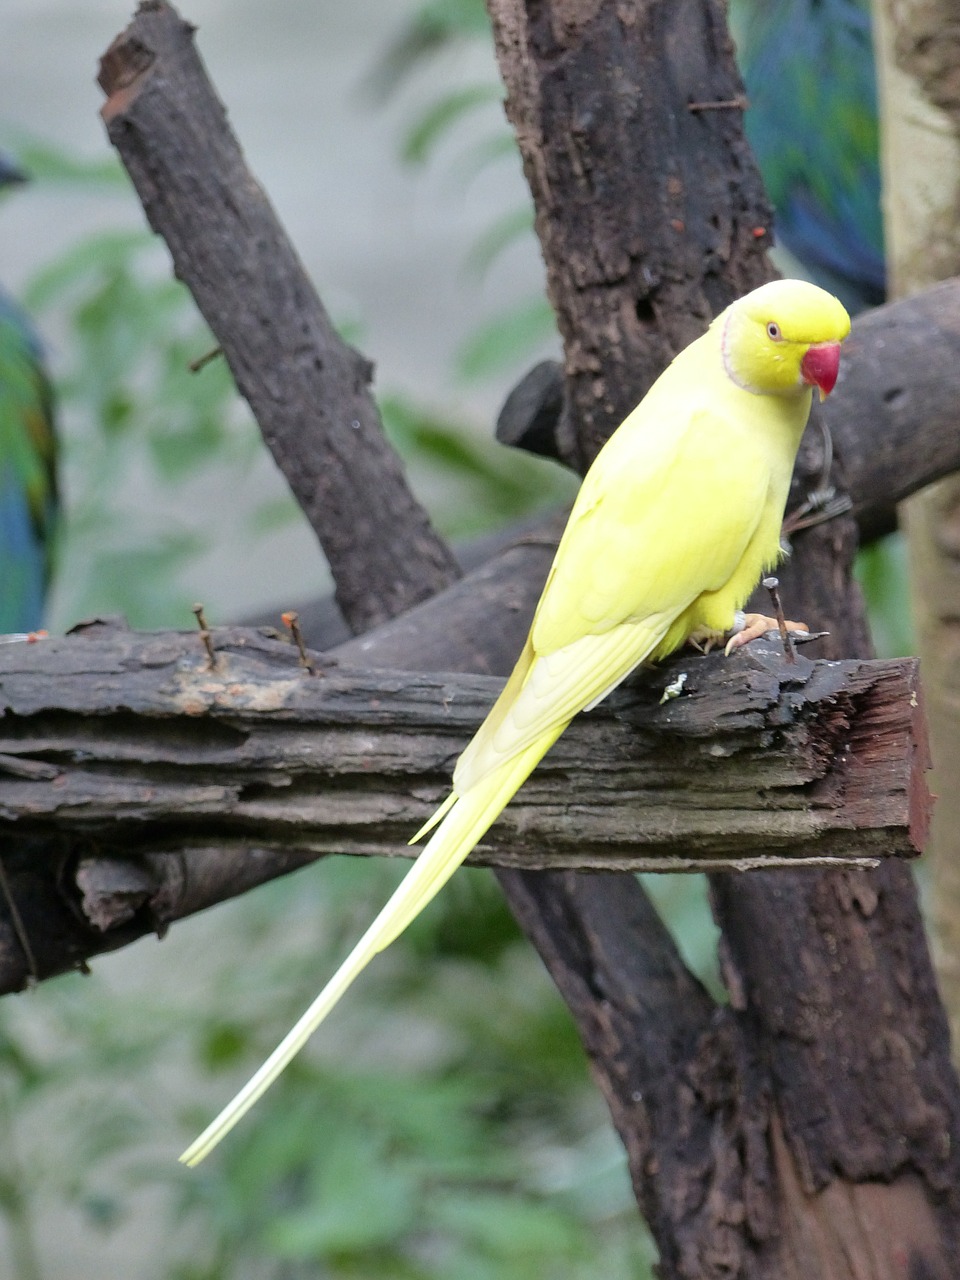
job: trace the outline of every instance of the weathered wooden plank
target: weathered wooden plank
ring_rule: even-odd
[[[219,655],[212,669],[195,633],[142,634],[101,626],[77,636],[0,650],[0,830],[95,841],[103,851],[133,855],[198,844],[302,850],[311,854],[414,855],[406,841],[446,793],[452,765],[495,697],[501,682],[491,677],[370,670],[318,664],[319,675],[303,670],[291,645],[253,630],[215,632]],[[905,856],[919,852],[928,809],[922,780],[925,758],[915,662],[786,663],[772,640],[733,658],[688,654],[638,677],[606,705],[574,722],[477,849],[474,861],[529,868],[704,869]],[[661,703],[664,688],[681,670],[687,675],[682,695]]]

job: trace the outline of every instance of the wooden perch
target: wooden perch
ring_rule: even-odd
[[[503,684],[495,678],[330,667],[316,654],[317,674],[300,669],[290,644],[247,629],[217,632],[215,670],[192,632],[141,633],[101,626],[65,639],[9,648],[0,657],[0,709],[10,716],[0,722],[0,820],[33,835],[57,833],[132,853],[180,846],[200,829],[205,843],[308,848],[313,854],[416,855],[404,842],[446,794],[451,767]],[[676,870],[912,855],[920,850],[926,822],[925,755],[915,661],[785,664],[777,643],[767,640],[736,659],[687,653],[638,676],[630,689],[574,723],[477,851],[476,862],[538,868]],[[683,692],[661,703],[664,688],[684,673]]]
[[[98,624],[70,637],[0,650],[0,841],[18,839],[27,852],[8,861],[13,886],[45,857],[55,866],[60,891],[90,927],[88,955],[112,945],[112,929],[127,942],[132,922],[146,931],[316,857],[331,853],[415,856],[406,841],[446,792],[451,766],[496,695],[501,681],[488,677],[407,673],[328,666],[315,654],[316,673],[304,671],[291,644],[250,629],[216,631],[213,669],[196,633],[140,633]],[[915,661],[785,664],[778,642],[765,641],[732,659],[688,653],[642,676],[595,712],[577,719],[472,856],[473,861],[528,869],[676,870],[841,864],[920,852],[927,821],[926,758]],[[683,694],[661,703],[664,687],[685,671]],[[26,934],[42,938],[28,907],[21,907]],[[194,858],[203,870],[201,896],[193,877]]]

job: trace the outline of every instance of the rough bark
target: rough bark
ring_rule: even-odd
[[[516,133],[536,209],[536,225],[547,269],[548,290],[564,341],[568,412],[563,425],[564,451],[583,470],[616,424],[634,407],[637,393],[734,298],[773,277],[764,250],[770,242],[772,214],[742,131],[743,92],[721,4],[678,0],[671,3],[523,3],[519,0],[489,0],[501,72],[507,88],[506,111]]]
[[[960,94],[958,90],[960,7],[955,0],[873,0],[878,34],[886,243],[892,292],[902,297],[960,270]],[[960,691],[957,631],[960,601],[960,479],[954,474],[904,505],[902,515],[908,543],[917,640],[928,684],[936,791],[942,796],[931,835],[930,850],[934,886],[932,904],[939,970],[956,1042],[960,1042],[960,789],[955,785],[960,751]],[[959,435],[957,399],[951,416],[954,437]]]
[[[744,1040],[766,1064],[764,1086],[770,1093],[769,1135],[783,1208],[778,1221],[777,1275],[839,1277],[954,1276],[958,1245],[957,1084],[949,1065],[949,1034],[927,950],[915,887],[909,874],[887,866],[870,875],[773,873],[762,882],[720,875],[711,878],[715,914],[723,932],[722,959],[725,980]],[[805,533],[782,586],[818,626],[829,627],[827,657],[865,651],[869,643],[862,605],[848,575],[857,538],[850,519],[840,519]]]
[[[172,255],[176,274],[188,284],[269,444],[284,441],[273,453],[320,540],[336,581],[338,603],[353,630],[362,630],[402,611],[457,578],[456,564],[408,488],[400,461],[385,439],[370,387],[374,366],[338,336],[267,198],[249,171],[222,106],[201,66],[188,24],[171,19],[166,5],[142,3],[134,25],[118,37],[102,59],[99,81],[108,98],[101,111],[110,137],[121,153],[151,225],[162,232]]]

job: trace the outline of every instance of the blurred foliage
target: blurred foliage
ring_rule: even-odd
[[[162,1243],[148,1276],[193,1280],[385,1277],[466,1280],[586,1280],[598,1276],[647,1277],[652,1256],[638,1224],[622,1152],[587,1073],[567,1012],[532,952],[520,939],[488,872],[467,871],[368,975],[334,1024],[294,1064],[247,1124],[198,1172],[178,1167],[173,1156],[277,1040],[357,930],[372,898],[383,899],[399,877],[400,867],[336,859],[218,910],[221,928],[215,942],[199,921],[181,924],[161,994],[142,990],[135,972],[117,980],[71,976],[46,985],[29,1000],[6,1004],[0,1029],[0,1213],[19,1238],[20,1263],[3,1273],[19,1280],[43,1276],[43,1243],[32,1238],[32,1222],[54,1202],[68,1206],[101,1235],[107,1256],[114,1238],[137,1224],[144,1194],[159,1195],[171,1218],[152,1227]]]
[[[425,163],[438,142],[447,135],[449,129],[465,116],[492,102],[500,102],[503,94],[498,84],[482,84],[459,88],[446,92],[436,99],[407,132],[401,156],[407,163]]]
[[[111,153],[95,159],[75,157],[41,139],[27,137],[20,135],[13,144],[19,164],[33,182],[53,183],[74,186],[89,186],[98,190],[112,189],[118,192],[130,191],[130,183],[121,165]]]
[[[418,167],[436,161],[445,143],[449,154],[443,161],[462,188],[491,166],[506,163],[518,168],[520,156],[502,110],[503,87],[493,73],[490,80],[457,85],[454,89],[436,92],[403,128],[400,151],[402,161]],[[484,0],[430,0],[418,7],[390,43],[369,78],[370,88],[381,102],[390,99],[406,83],[417,76],[429,77],[441,56],[454,54],[468,44],[492,39]],[[542,292],[524,303],[496,313],[478,323],[456,358],[456,373],[466,384],[495,377],[507,385],[549,347],[560,346],[554,313]],[[534,223],[532,201],[528,194],[517,206],[505,209],[477,238],[465,258],[467,273],[481,279],[507,250],[528,240],[531,252],[539,253],[533,240]]]
[[[386,433],[402,455],[415,467],[419,484],[431,497],[431,514],[441,532],[450,538],[465,538],[518,519],[541,507],[572,500],[577,487],[575,478],[557,464],[503,446],[417,404],[406,397],[388,394],[379,400]]]
[[[68,317],[70,339],[57,381],[67,494],[58,576],[63,612],[70,618],[95,613],[123,613],[137,625],[160,625],[188,617],[190,595],[178,577],[217,535],[201,514],[191,526],[170,520],[159,503],[151,512],[140,495],[200,486],[210,474],[227,486],[251,465],[261,444],[249,416],[237,411],[236,393],[223,360],[213,361],[193,375],[189,363],[216,344],[198,319],[183,287],[168,277],[153,238],[145,233],[106,233],[85,239],[34,278],[24,302],[40,322],[53,311]]]
[[[855,565],[855,574],[866,599],[875,649],[879,657],[897,657],[916,653],[916,642],[910,601],[908,560],[906,540],[898,531],[860,550]]]
[[[491,375],[518,362],[528,364],[533,351],[548,337],[555,326],[553,314],[546,299],[536,298],[525,305],[500,314],[480,326],[462,347],[457,360],[458,373],[466,380],[477,380]]]
[[[480,38],[490,42],[492,38],[489,17],[483,0],[422,0],[413,10],[399,32],[389,43],[374,65],[367,79],[368,89],[382,101],[390,97],[411,71],[420,69],[429,56],[465,40]]]
[[[26,291],[24,304],[41,323],[48,318],[66,318],[70,333],[57,362],[57,393],[61,420],[66,509],[59,552],[58,615],[70,620],[99,613],[123,613],[134,626],[182,625],[197,594],[190,584],[190,569],[221,535],[210,513],[225,507],[263,451],[259,434],[222,358],[213,359],[193,373],[190,366],[217,346],[183,285],[173,279],[157,240],[145,232],[108,232],[85,238],[37,274]],[[381,403],[386,430],[436,500],[434,514],[445,535],[460,538],[495,526],[544,505],[571,497],[575,484],[558,466],[503,448],[465,423],[388,392]],[[115,184],[115,166],[81,166],[65,158],[59,165],[52,149],[33,146],[28,154],[41,157],[43,181]],[[301,516],[292,496],[268,499],[245,513],[240,533],[251,542]],[[496,366],[495,334],[485,354],[478,349],[477,361]],[[345,335],[354,342],[360,335],[355,324]],[[503,331],[515,341],[517,324]]]
[[[185,1275],[212,1280],[257,1257],[256,1275],[273,1259],[303,1267],[296,1275],[431,1277],[567,1277],[646,1274],[644,1245],[637,1239],[635,1207],[616,1143],[603,1124],[602,1105],[587,1082],[582,1056],[564,1008],[535,959],[520,941],[488,873],[470,871],[365,978],[357,1002],[298,1060],[254,1124],[243,1127],[212,1167],[184,1179],[186,1221],[197,1212],[194,1178],[228,1231]],[[255,905],[269,934],[279,913],[301,942],[288,956],[267,958],[253,1001],[242,973],[222,967],[214,1004],[229,1015],[195,1042],[204,1065],[221,1079],[221,1097],[270,1049],[298,1012],[302,997],[342,951],[358,928],[365,889],[385,898],[401,869],[345,863],[325,867],[323,900],[313,901],[294,883],[271,885]],[[206,1107],[190,1109],[193,1128],[210,1116]]]

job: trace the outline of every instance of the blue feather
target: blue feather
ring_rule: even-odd
[[[733,17],[749,104],[745,125],[775,209],[777,240],[799,260],[816,282],[836,291],[849,308],[856,311],[884,300],[886,283],[883,243],[876,80],[868,0],[734,0]]]
[[[45,597],[50,578],[53,530],[57,509],[56,454],[51,389],[44,367],[41,343],[25,314],[8,296],[0,292],[0,633],[37,630],[42,624]],[[0,152],[0,186],[20,179],[19,171]]]

